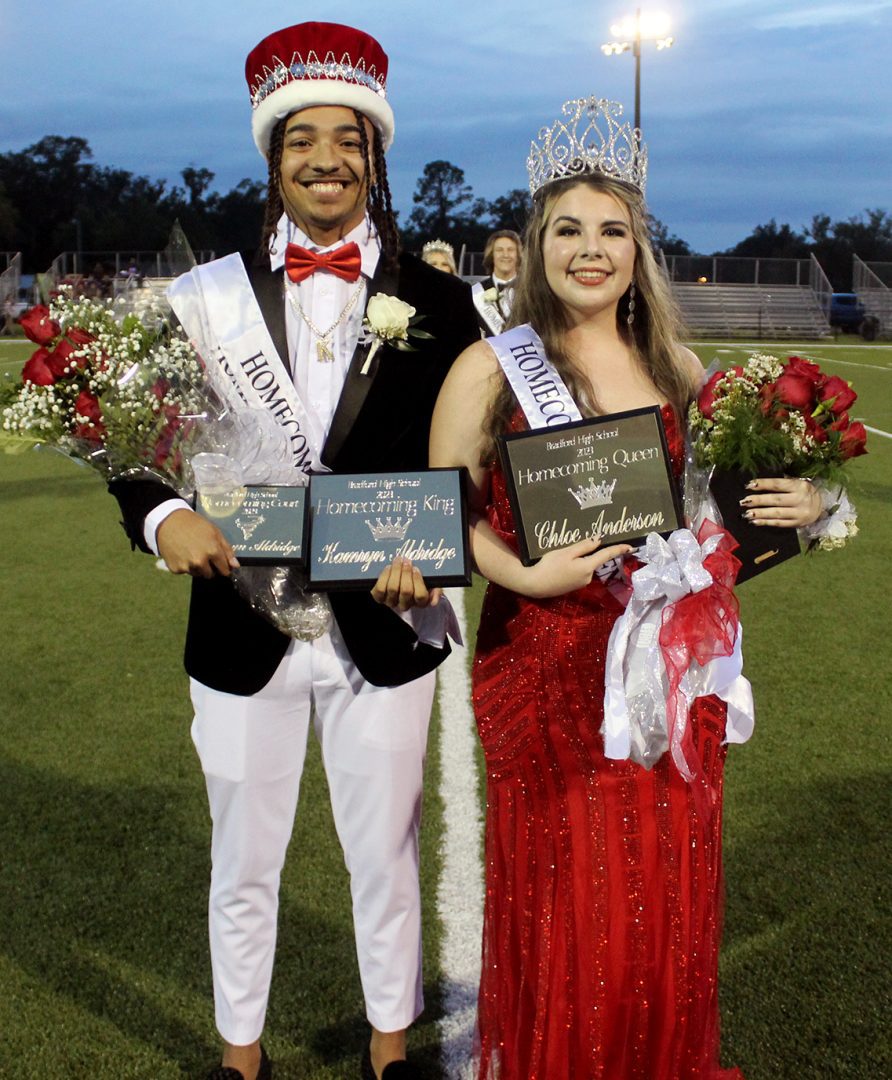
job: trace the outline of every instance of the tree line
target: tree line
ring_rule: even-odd
[[[174,221],[179,221],[194,250],[214,250],[219,254],[235,251],[253,255],[258,241],[265,199],[265,183],[244,179],[224,195],[210,189],[216,175],[208,168],[189,166],[181,171],[182,186],[95,164],[88,142],[84,138],[49,135],[22,151],[0,154],[0,250],[21,250],[27,271],[43,271],[62,250],[127,251],[164,249]],[[475,197],[462,169],[445,160],[426,163],[413,193],[413,206],[405,221],[398,221],[404,247],[417,251],[428,239],[439,239],[480,252],[489,233],[498,229],[522,230],[531,203],[527,190],[514,189],[492,200]],[[853,253],[867,261],[892,261],[892,216],[879,208],[839,221],[819,213],[801,231],[771,219],[733,247],[709,254],[770,258],[807,258],[814,253],[838,292],[850,288]],[[651,218],[651,239],[668,255],[692,254],[690,246],[656,218]]]

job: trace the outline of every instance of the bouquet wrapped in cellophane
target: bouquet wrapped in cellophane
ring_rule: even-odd
[[[863,424],[850,418],[849,410],[857,398],[849,383],[838,376],[827,375],[816,362],[794,355],[783,361],[771,355],[753,354],[741,365],[713,371],[689,411],[689,424],[694,461],[700,468],[711,470],[713,489],[717,491],[719,478],[739,474],[744,480],[757,476],[804,478],[818,482],[826,514],[820,522],[803,530],[806,539],[825,549],[838,548],[857,533],[857,515],[845,492],[846,462],[866,452],[866,431]],[[726,523],[733,533],[746,523]]]
[[[95,468],[110,480],[133,471],[151,473],[182,492],[189,487],[190,448],[203,422],[213,417],[215,408],[201,360],[186,338],[170,327],[160,310],[149,309],[142,319],[112,301],[76,297],[68,286],[48,306],[34,306],[20,320],[25,333],[38,347],[22,368],[21,382],[2,388],[2,446],[9,453],[40,445],[50,446]]]
[[[307,477],[293,467],[284,431],[262,410],[247,408],[236,411],[216,392],[205,363],[180,328],[171,325],[166,304],[142,305],[138,316],[125,302],[79,297],[64,285],[48,305],[33,306],[20,320],[26,335],[37,347],[22,369],[21,378],[0,388],[0,445],[8,454],[47,445],[97,470],[106,479],[159,479],[188,501],[196,490],[214,492],[255,484],[305,485]],[[331,625],[330,607],[324,595],[306,593],[299,573],[287,567],[241,567],[231,574],[236,588],[252,607],[287,634],[307,640],[317,637]]]

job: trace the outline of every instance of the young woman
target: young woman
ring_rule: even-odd
[[[697,698],[691,711],[694,745],[715,801],[707,816],[667,752],[652,768],[605,757],[602,726],[605,658],[611,628],[624,608],[605,578],[610,561],[630,554],[628,545],[601,546],[597,538],[552,551],[529,567],[518,558],[515,527],[494,443],[496,435],[528,426],[492,349],[482,341],[469,347],[451,368],[433,416],[431,465],[468,468],[473,559],[488,582],[474,662],[473,701],[487,766],[486,880],[482,981],[479,1000],[479,1076],[504,1080],[633,1080],[728,1080],[741,1074],[718,1067],[717,963],[721,926],[721,789],[725,750],[725,705],[716,697]],[[603,158],[590,168],[570,157],[571,176],[556,166],[534,196],[512,322],[532,324],[584,417],[653,405],[660,406],[676,473],[682,470],[683,416],[704,372],[695,356],[679,343],[669,293],[650,252],[642,192],[629,183],[606,175]],[[817,519],[821,501],[805,480],[765,480],[747,500],[751,519],[794,527]]]
[[[421,257],[423,261],[450,275],[457,275],[453,246],[441,240],[433,240],[427,242],[423,245]]]

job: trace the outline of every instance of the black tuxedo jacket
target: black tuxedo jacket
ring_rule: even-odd
[[[353,357],[321,457],[331,471],[344,473],[427,468],[430,419],[439,389],[454,358],[480,336],[468,285],[408,255],[401,255],[396,272],[380,267],[368,288],[367,297],[380,293],[399,296],[425,318],[418,325],[434,337],[412,340],[416,351],[401,351],[385,345],[377,350],[369,375],[359,375],[368,347],[359,346]],[[229,693],[250,695],[263,688],[275,672],[290,639],[251,609],[226,578],[193,578],[184,663],[189,674],[208,686]],[[401,685],[433,669],[450,651],[419,644],[413,630],[391,610],[375,603],[368,592],[331,593],[332,608],[351,657],[362,675],[374,685]],[[122,480],[109,484],[125,516],[122,523],[134,547],[147,550],[143,534],[144,518],[154,507],[176,495],[167,485],[151,480]],[[290,368],[286,339],[282,273],[252,267],[248,272],[270,334],[285,365]]]

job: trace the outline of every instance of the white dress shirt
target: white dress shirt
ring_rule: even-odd
[[[368,288],[380,258],[380,245],[371,223],[367,217],[351,232],[329,247],[320,247],[305,234],[283,214],[271,246],[270,263],[272,271],[280,269],[284,262],[287,243],[294,243],[318,254],[328,253],[347,243],[355,242],[361,252],[361,277],[355,282],[348,282],[329,272],[317,271],[297,284],[285,278],[286,301],[285,313],[288,348],[295,387],[307,410],[314,442],[320,450],[329,431],[335,409],[342,390],[348,367],[360,335]],[[356,292],[349,315],[344,317],[331,336],[333,360],[322,363],[317,356],[317,338],[297,312],[303,310],[317,329],[323,333],[335,323]]]

